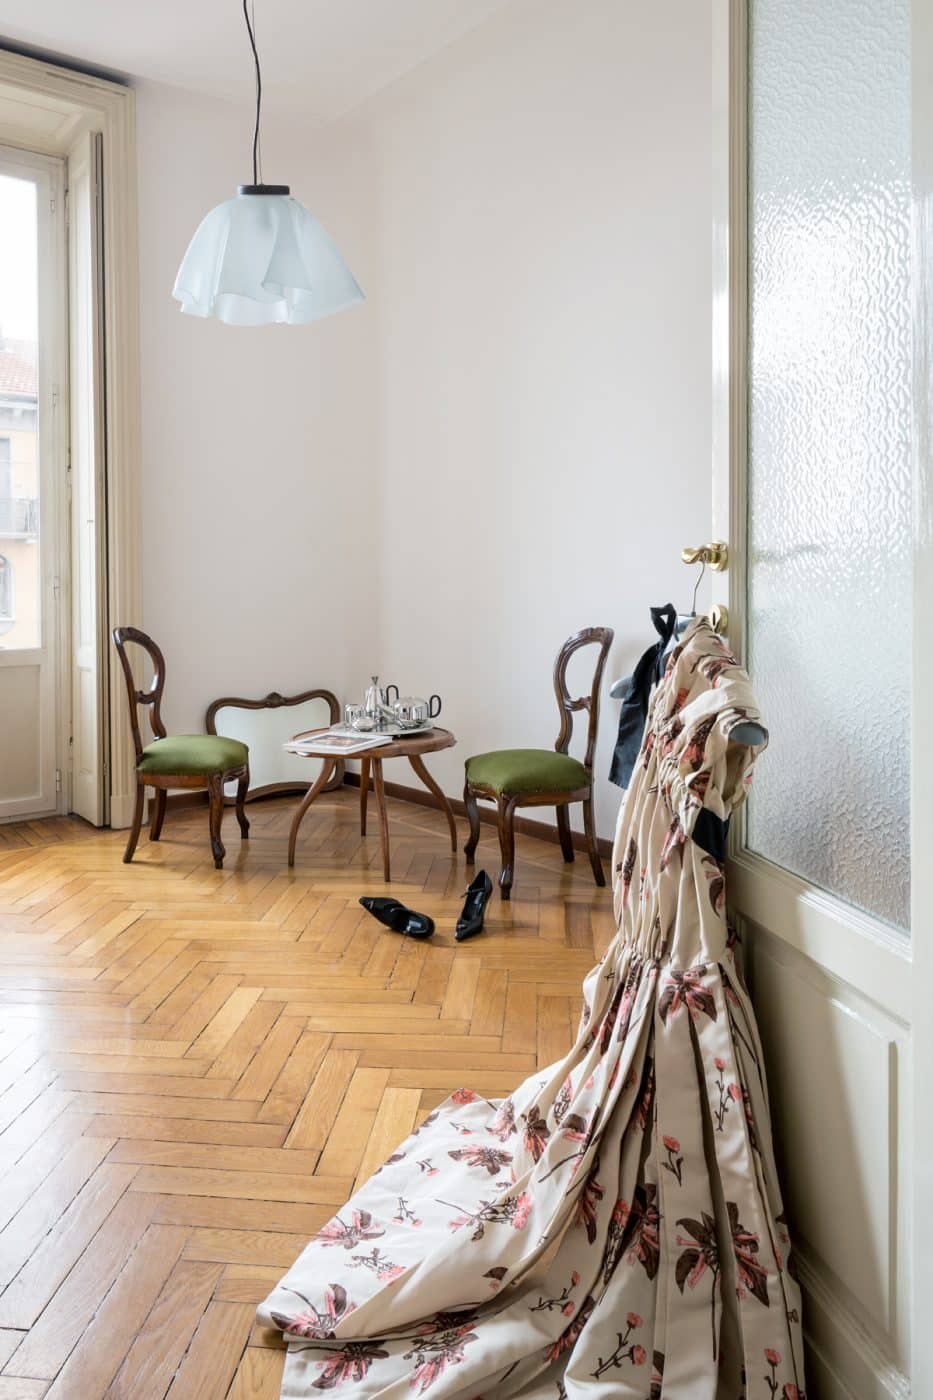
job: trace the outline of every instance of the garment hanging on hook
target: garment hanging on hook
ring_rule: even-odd
[[[622,788],[628,787],[641,742],[652,690],[663,677],[669,648],[673,642],[679,640],[689,625],[696,620],[696,598],[705,567],[704,562],[693,593],[692,611],[688,614],[677,614],[672,604],[650,608],[651,619],[660,640],[648,648],[638,662],[632,675],[615,682],[610,689],[610,696],[622,699],[618,734],[609,773],[610,781]],[[767,741],[767,733],[761,726],[748,720],[736,726],[731,735],[733,742],[756,747]]]
[[[631,677],[613,687],[614,692],[621,684],[623,696],[618,735],[609,774],[611,781],[624,789],[628,786],[641,743],[648,710],[651,691],[663,675],[665,654],[675,634],[678,616],[672,603],[658,607],[650,607],[650,617],[660,640],[649,648],[639,660]]]

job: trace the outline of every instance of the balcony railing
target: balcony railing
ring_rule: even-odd
[[[34,498],[0,498],[0,535],[34,535],[38,533],[39,514],[38,509],[38,500]]]

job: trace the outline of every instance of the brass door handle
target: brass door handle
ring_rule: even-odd
[[[687,547],[682,550],[681,559],[686,564],[702,564],[717,572],[723,572],[728,567],[728,547],[724,541],[716,541],[699,547]]]

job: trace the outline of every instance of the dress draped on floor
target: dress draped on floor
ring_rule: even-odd
[[[735,724],[760,718],[748,678],[704,619],[696,620],[674,650],[652,702],[639,757],[620,813],[613,857],[617,936],[584,983],[584,1007],[575,1043],[566,1058],[529,1078],[506,1100],[494,1103],[462,1088],[435,1111],[313,1240],[259,1309],[260,1320],[283,1330],[289,1346],[281,1395],[290,1399],[332,1389],[349,1396],[477,1400],[632,1396],[634,1400],[803,1400],[804,1389],[798,1289],[788,1268],[789,1246],[773,1156],[765,1075],[754,1014],[736,965],[727,919],[722,858],[727,817],[744,798],[756,749],[729,741]]]

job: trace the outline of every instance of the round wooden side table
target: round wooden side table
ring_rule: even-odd
[[[391,881],[389,835],[385,799],[383,764],[388,759],[405,757],[420,780],[432,794],[446,817],[450,833],[452,853],[457,850],[457,835],[455,818],[448,799],[422,762],[424,755],[452,747],[456,742],[455,736],[447,729],[435,728],[428,732],[408,737],[393,738],[390,743],[358,754],[361,765],[360,796],[361,834],[366,835],[367,802],[371,777],[376,799],[385,882]],[[298,806],[290,828],[288,850],[288,866],[294,867],[298,831],[306,813],[320,792],[325,788],[340,757],[331,754],[317,755],[309,753],[309,757],[324,758],[319,775]]]

